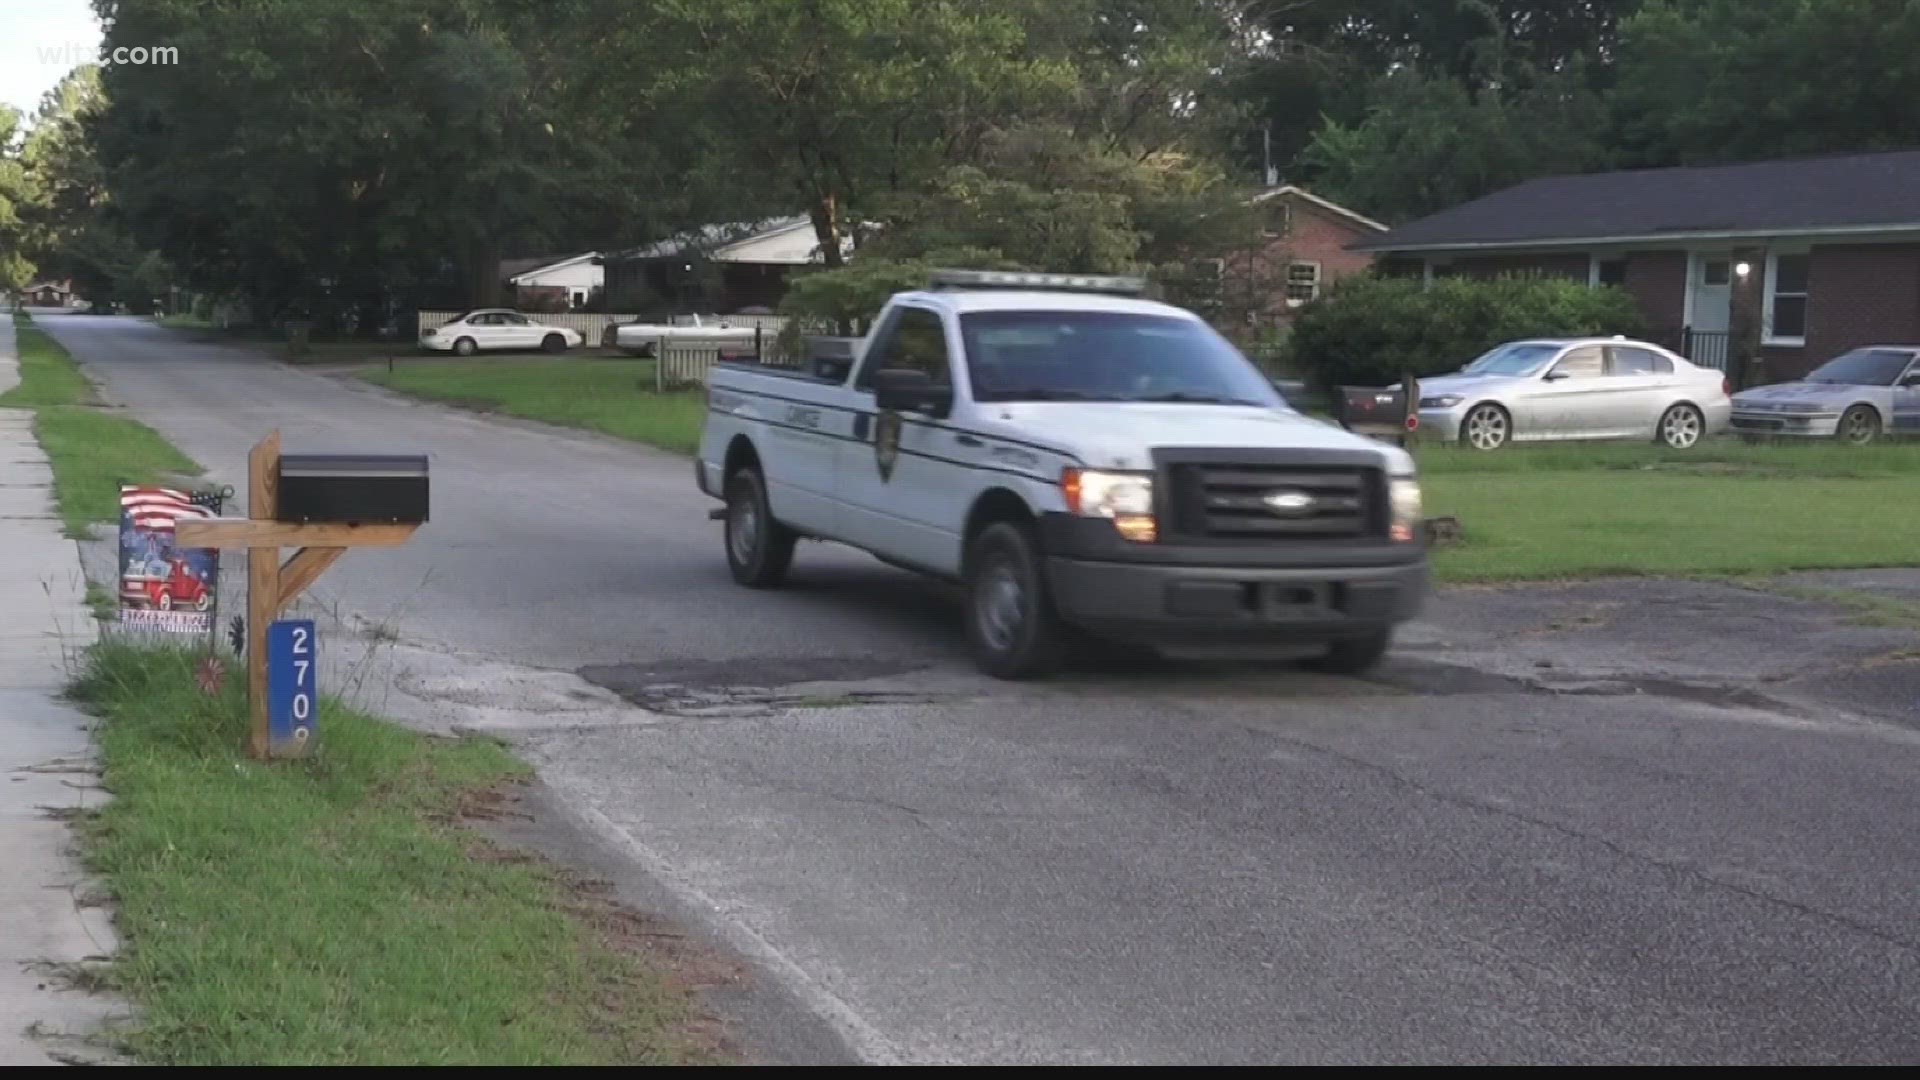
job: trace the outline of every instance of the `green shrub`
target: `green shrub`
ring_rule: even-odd
[[[1365,275],[1342,280],[1328,295],[1300,311],[1287,344],[1287,362],[1303,377],[1319,385],[1387,385],[1410,373],[1420,378],[1455,371],[1494,345],[1521,338],[1642,333],[1644,323],[1630,295],[1615,287],[1596,288],[1569,279],[1544,276],[1507,276],[1494,279],[1446,278],[1427,284],[1419,280]]]

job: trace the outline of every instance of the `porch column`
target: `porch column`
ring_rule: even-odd
[[[1736,390],[1765,381],[1764,362],[1761,352],[1763,297],[1766,259],[1764,250],[1757,248],[1737,248],[1731,253],[1727,375]],[[1748,270],[1744,275],[1739,272],[1743,266]]]

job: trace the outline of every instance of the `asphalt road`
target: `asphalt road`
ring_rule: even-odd
[[[1087,671],[1045,686],[1011,688],[975,679],[958,660],[957,616],[941,591],[859,555],[810,544],[791,592],[759,595],[732,587],[685,461],[633,447],[421,406],[116,317],[50,316],[42,320],[131,411],[233,482],[250,443],[276,425],[291,449],[424,450],[432,456],[435,520],[406,548],[351,554],[327,579],[341,607],[392,625],[423,671],[410,685],[515,736],[551,786],[653,878],[825,1018],[869,1061],[999,1063],[1907,1063],[1920,1059],[1920,743],[1910,727],[1622,680],[1549,692],[1513,675],[1537,664],[1505,617],[1461,607],[1457,624],[1420,626],[1381,680],[1312,677],[1283,666]],[[1692,636],[1641,626],[1612,647],[1684,653]],[[592,703],[591,711],[512,707],[527,687]],[[1466,641],[1460,665],[1434,663],[1454,635]],[[1817,639],[1865,656],[1884,641]],[[1782,654],[1815,640],[1800,628]]]

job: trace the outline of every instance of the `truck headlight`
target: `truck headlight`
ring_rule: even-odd
[[[1101,471],[1069,468],[1062,472],[1061,486],[1069,512],[1079,516],[1108,518],[1122,537],[1135,542],[1154,542],[1157,538],[1157,524],[1153,514],[1153,491],[1151,475],[1146,473]]]
[[[1441,395],[1420,398],[1418,404],[1422,408],[1448,408],[1458,405],[1464,398],[1459,394],[1443,394]]]
[[[1396,541],[1413,541],[1421,525],[1423,509],[1421,491],[1417,480],[1409,475],[1389,479],[1389,492],[1391,511],[1390,538]]]

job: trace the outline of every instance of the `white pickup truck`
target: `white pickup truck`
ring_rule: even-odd
[[[1394,626],[1416,614],[1427,590],[1427,561],[1414,463],[1406,451],[1295,413],[1254,365],[1194,314],[1138,296],[1144,283],[1126,278],[941,271],[928,290],[894,295],[865,339],[840,357],[819,356],[805,371],[724,362],[713,369],[696,472],[702,492],[723,500],[724,548],[735,581],[758,589],[781,584],[802,536],[851,545],[894,565],[961,583],[968,644],[979,667],[993,676],[1015,680],[1047,673],[1076,634],[1150,648],[1267,647],[1308,653],[1312,665],[1341,673],[1365,670],[1387,651]]]
[[[756,340],[755,326],[749,325],[734,325],[722,317],[711,321],[698,315],[678,317],[670,324],[629,323],[616,325],[613,329],[613,345],[621,351],[638,356],[652,355],[663,341],[694,345],[749,344]]]

